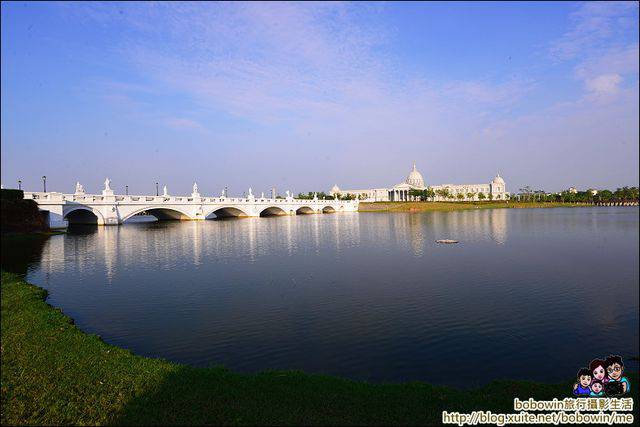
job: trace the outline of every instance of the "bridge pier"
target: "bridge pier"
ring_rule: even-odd
[[[41,208],[40,212],[44,217],[46,222],[50,229],[54,230],[59,229],[66,229],[68,226],[68,221],[64,219],[63,210],[62,206],[61,205],[57,206],[49,206],[46,210]]]

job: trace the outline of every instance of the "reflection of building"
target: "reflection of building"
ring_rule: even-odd
[[[465,242],[484,240],[490,239],[499,244],[503,244],[507,242],[508,236],[509,209],[481,209],[477,210],[463,210],[451,212],[437,211],[429,213],[430,223],[427,225],[433,239],[447,238],[451,238]]]
[[[487,199],[501,200],[505,199],[508,195],[505,182],[498,173],[489,184],[449,184],[426,186],[423,177],[414,164],[413,169],[409,174],[405,181],[390,188],[377,188],[357,190],[342,190],[335,184],[330,191],[330,195],[341,194],[339,195],[353,194],[362,200],[375,201],[404,201],[415,200],[416,198],[410,194],[411,190],[423,190],[430,188],[436,192],[433,200],[457,200],[461,201],[478,200],[482,199],[481,194]],[[442,194],[445,190],[448,192],[448,197]]]
[[[490,212],[489,222],[490,224],[490,236],[496,243],[500,244],[504,244],[507,240],[507,219],[508,211],[505,209],[491,209]]]

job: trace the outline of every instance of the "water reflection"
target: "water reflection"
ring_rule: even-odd
[[[413,256],[419,258],[423,256],[425,251],[432,247],[435,240],[449,238],[458,240],[464,243],[483,240],[489,238],[498,244],[506,244],[508,233],[508,211],[504,209],[497,209],[493,210],[462,211],[448,212],[435,212],[424,214],[399,214],[395,215],[371,214],[371,218],[367,218],[366,228],[370,236],[381,241],[393,241],[401,247],[411,252]]]
[[[595,357],[614,352],[631,355],[638,344],[638,209],[586,209],[488,210],[407,214],[330,214],[238,219],[221,221],[133,223],[118,227],[74,227],[67,235],[53,236],[40,244],[41,260],[32,267],[28,278],[50,290],[51,303],[63,307],[80,327],[135,352],[201,366],[220,363],[237,370],[302,369],[376,381],[426,380],[431,382],[469,386],[500,377],[561,381],[585,363],[585,341]],[[455,367],[455,378],[437,368],[443,359]],[[434,240],[444,238],[460,239],[460,245],[437,245]],[[546,360],[550,369],[538,370],[538,360]]]
[[[22,275],[26,274],[29,269],[39,264],[41,260],[44,249],[49,237],[40,235],[32,235],[30,236],[2,236],[0,251],[0,264],[5,271]]]

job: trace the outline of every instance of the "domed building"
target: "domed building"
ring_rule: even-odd
[[[413,164],[413,168],[412,170],[405,181],[405,183],[413,187],[419,188],[423,188],[425,187],[424,182],[424,180],[421,173],[417,171],[415,163]]]
[[[504,192],[505,190],[505,182],[502,177],[498,174],[494,178],[491,183],[491,192],[497,193]]]
[[[423,176],[417,169],[414,162],[413,168],[403,182],[392,187],[376,188],[357,190],[342,190],[335,184],[330,191],[331,195],[341,195],[352,194],[357,196],[360,200],[367,201],[410,201],[418,199],[411,195],[411,190],[423,190],[430,188],[437,193],[432,200],[439,201],[463,201],[486,200],[505,200],[508,196],[504,179],[498,173],[489,184],[447,184],[426,186]]]

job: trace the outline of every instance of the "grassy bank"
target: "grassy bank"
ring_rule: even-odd
[[[375,385],[326,376],[286,371],[271,371],[252,375],[234,373],[221,368],[195,368],[133,355],[129,351],[106,344],[96,336],[83,333],[61,311],[45,304],[46,291],[22,281],[19,275],[2,273],[1,337],[2,341],[1,424],[340,424],[432,424],[440,422],[442,410],[467,412],[476,409],[513,412],[513,397],[546,399],[565,397],[570,389],[571,378],[564,384],[541,384],[519,381],[494,382],[480,389],[465,391],[419,383]],[[633,374],[631,380],[637,398],[637,375]]]
[[[567,207],[575,207],[594,206],[590,204],[563,203],[557,202],[521,202],[511,201],[507,202],[493,201],[485,202],[361,202],[359,205],[359,212],[413,212],[436,211],[447,211],[477,209],[514,208],[544,208]]]

